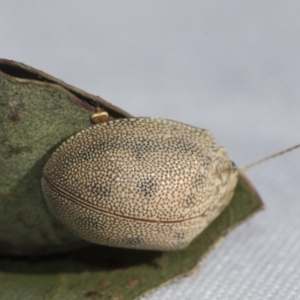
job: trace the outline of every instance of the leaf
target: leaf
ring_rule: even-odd
[[[0,299],[28,299],[32,300],[45,299],[103,299],[118,300],[133,299],[163,284],[192,272],[203,258],[229,230],[262,208],[263,204],[252,186],[244,177],[240,177],[232,202],[213,223],[192,242],[189,247],[181,251],[167,252],[143,251],[113,248],[94,245],[63,254],[44,255],[50,253],[61,252],[89,245],[73,235],[58,222],[47,209],[41,191],[40,180],[44,164],[58,144],[72,134],[90,125],[89,119],[92,109],[98,104],[108,112],[112,118],[130,117],[130,115],[102,99],[75,88],[47,74],[20,63],[0,59],[0,184],[0,253],[6,254],[0,257]],[[31,255],[26,258],[6,255]]]
[[[110,115],[117,118],[131,116],[102,99],[70,86],[42,72],[21,64],[5,60],[0,60],[0,165],[1,169],[0,184],[0,253],[23,254],[34,254],[58,252],[87,244],[73,235],[56,220],[48,210],[43,199],[40,182],[43,168],[52,151],[64,140],[71,135],[91,125],[90,116],[97,103],[108,111]]]
[[[0,258],[0,299],[26,299],[35,300],[46,299],[57,300],[62,299],[66,300],[85,299],[134,299],[150,290],[155,288],[175,278],[181,277],[192,272],[203,258],[207,251],[213,248],[219,239],[232,228],[262,208],[263,204],[253,188],[245,178],[240,177],[232,202],[210,226],[191,243],[189,247],[181,251],[167,252],[144,251],[114,248],[94,245],[86,248],[61,255],[55,255],[35,260],[8,258]]]

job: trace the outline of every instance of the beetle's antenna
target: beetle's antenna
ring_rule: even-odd
[[[279,152],[266,157],[255,162],[245,166],[239,169],[239,172],[242,173],[246,172],[248,169],[261,163],[273,158],[281,155],[296,149],[299,148],[300,148],[300,144],[294,146]]]

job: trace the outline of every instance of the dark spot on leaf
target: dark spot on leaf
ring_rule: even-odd
[[[94,291],[88,291],[90,292],[86,292],[84,295],[84,297],[89,298],[95,298],[100,296],[100,294],[98,292]]]
[[[100,281],[99,286],[102,288],[106,287],[111,285],[111,281],[107,280],[108,279],[104,279]]]
[[[8,194],[0,193],[0,199],[4,200],[4,199],[8,198]]]
[[[22,151],[21,147],[9,145],[10,150],[10,154],[20,154]]]
[[[127,287],[131,288],[137,286],[139,284],[139,280],[135,279],[131,279],[133,280],[129,280],[127,283]]]
[[[119,294],[111,296],[110,300],[123,300],[124,298],[122,294]]]
[[[14,122],[18,122],[22,119],[21,118],[18,112],[17,112],[13,113],[13,114],[9,116],[9,119]]]

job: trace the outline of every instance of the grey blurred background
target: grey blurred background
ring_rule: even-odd
[[[199,127],[211,129],[215,134],[218,144],[226,147],[231,159],[241,166],[300,142],[300,34],[299,1],[260,0],[244,1],[229,0],[191,1],[147,1],[143,0],[111,1],[32,1],[2,0],[0,12],[0,57],[23,62],[94,94],[98,95],[136,116],[158,116],[183,122]],[[258,299],[300,299],[300,149],[249,170],[247,174],[266,203],[267,209],[261,212],[231,233],[219,248],[211,253],[196,274],[167,286],[144,298],[150,300],[179,299],[223,300]]]

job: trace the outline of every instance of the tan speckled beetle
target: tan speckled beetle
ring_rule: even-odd
[[[61,222],[75,234],[85,240],[99,244],[127,248],[158,250],[176,250],[184,248],[215,219],[231,200],[238,176],[238,172],[229,159],[225,149],[216,147],[213,135],[210,131],[197,128],[173,121],[155,118],[131,118],[109,121],[95,125],[72,136],[55,151],[44,168],[42,180],[43,193],[51,211]]]

